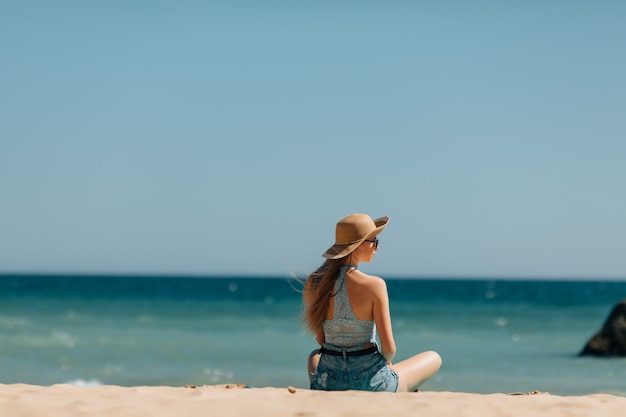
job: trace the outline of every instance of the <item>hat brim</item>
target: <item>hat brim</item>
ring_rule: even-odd
[[[389,216],[384,216],[373,220],[376,228],[369,233],[361,239],[355,242],[340,244],[341,243],[336,243],[327,250],[322,256],[328,259],[339,259],[344,257],[348,255],[358,248],[364,241],[373,237],[377,235],[385,228],[389,221]]]

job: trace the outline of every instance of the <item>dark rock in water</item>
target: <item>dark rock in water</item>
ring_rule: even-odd
[[[596,333],[587,343],[583,350],[580,352],[580,356],[586,355],[605,356],[626,356],[626,299],[622,299],[613,309],[601,330]]]

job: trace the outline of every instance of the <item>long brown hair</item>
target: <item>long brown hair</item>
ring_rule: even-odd
[[[339,259],[328,259],[315,271],[309,275],[304,285],[303,298],[303,319],[306,326],[312,334],[317,334],[318,330],[322,328],[330,306],[330,300],[334,295],[335,282],[339,275],[340,267],[346,262],[344,257]]]

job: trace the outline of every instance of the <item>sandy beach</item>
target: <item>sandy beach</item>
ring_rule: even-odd
[[[622,416],[626,407],[626,398],[607,394],[597,394],[582,396],[559,396],[536,392],[513,395],[508,393],[480,394],[453,392],[387,393],[347,392],[320,392],[289,388],[244,388],[240,385],[188,387],[123,387],[115,386],[77,387],[69,385],[57,385],[46,387],[22,384],[0,385],[0,415],[13,417],[110,416],[120,417],[135,416],[177,416],[186,417],[194,415],[217,416],[343,416],[379,416],[383,415],[400,416],[519,416],[561,416],[565,417],[601,415],[605,417]]]

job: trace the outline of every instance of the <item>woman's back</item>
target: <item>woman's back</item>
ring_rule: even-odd
[[[329,311],[323,326],[325,339],[325,343],[340,347],[351,347],[375,342],[375,336],[376,328],[373,319],[373,304],[368,296],[368,286],[364,279],[365,275],[347,266],[341,268],[339,276],[336,281],[334,295],[330,300]]]
[[[348,268],[345,272],[345,287],[350,305],[355,316],[358,320],[369,321],[373,321],[373,301],[371,284],[370,280],[373,278],[356,269]],[[327,319],[332,319],[334,312],[334,296],[330,301]]]

